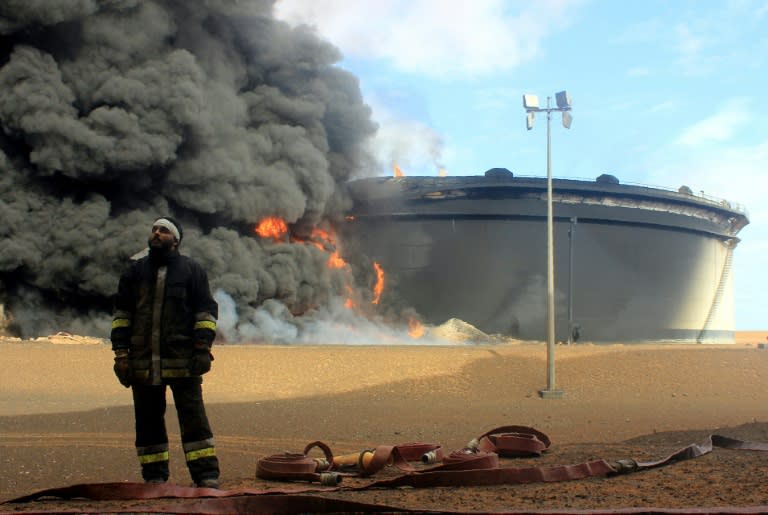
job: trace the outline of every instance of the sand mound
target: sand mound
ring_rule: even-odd
[[[456,318],[451,318],[442,324],[433,328],[429,329],[427,336],[456,342],[469,343],[493,343],[495,338],[480,330],[468,323]]]

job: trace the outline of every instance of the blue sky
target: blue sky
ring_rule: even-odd
[[[624,182],[677,189],[680,185],[745,206],[752,223],[741,232],[734,259],[734,283],[737,330],[766,330],[768,275],[762,269],[768,250],[768,210],[763,198],[768,192],[768,116],[761,107],[768,99],[768,1],[746,0],[591,1],[575,0],[277,0],[275,14],[291,24],[308,24],[339,48],[345,58],[338,64],[356,75],[380,129],[373,147],[381,163],[381,175],[391,175],[394,160],[406,175],[436,175],[442,167],[448,175],[477,175],[492,167],[505,167],[520,175],[546,176],[546,119],[539,116],[535,130],[526,131],[522,93],[539,94],[542,104],[557,91],[568,90],[573,97],[573,125],[564,130],[556,113],[552,125],[552,176],[592,180],[602,173],[611,173]]]

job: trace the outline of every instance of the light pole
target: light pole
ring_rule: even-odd
[[[563,392],[555,388],[555,313],[554,290],[554,254],[553,221],[552,186],[551,159],[551,112],[556,111],[562,112],[562,122],[565,129],[570,128],[572,117],[570,113],[572,105],[570,95],[565,90],[555,94],[557,107],[550,107],[551,99],[548,95],[546,108],[540,108],[537,95],[523,94],[523,105],[526,111],[526,126],[529,131],[534,127],[535,112],[547,112],[547,118],[547,389],[539,391],[541,398],[562,398]]]

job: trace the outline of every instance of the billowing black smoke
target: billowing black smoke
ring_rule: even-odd
[[[348,272],[327,267],[328,253],[313,245],[279,244],[256,237],[252,227],[265,216],[283,217],[297,234],[340,219],[349,202],[342,185],[353,175],[369,175],[374,166],[364,147],[375,130],[355,77],[334,65],[341,58],[338,51],[306,29],[294,29],[272,17],[272,1],[190,0],[5,0],[0,5],[0,305],[13,318],[12,331],[27,337],[59,331],[106,336],[111,302],[119,273],[134,254],[145,248],[150,224],[157,215],[174,215],[181,223],[185,234],[182,251],[197,258],[208,270],[213,288],[233,302],[238,317],[249,320],[266,299],[275,299],[290,312],[299,312],[324,303],[348,287]]]

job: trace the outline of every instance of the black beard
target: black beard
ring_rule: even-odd
[[[173,246],[174,242],[169,240],[160,240],[161,246],[152,246],[152,241],[150,238],[149,242],[149,256],[150,260],[156,263],[166,263],[173,250]]]

